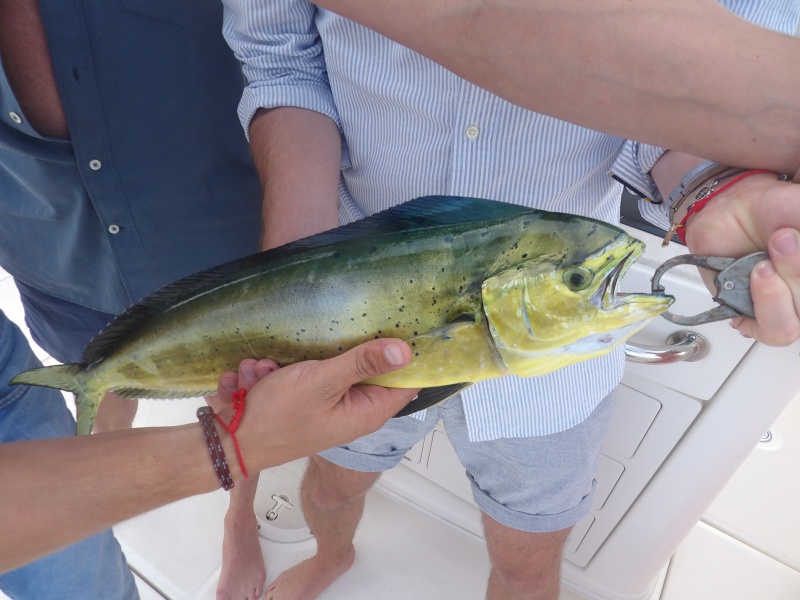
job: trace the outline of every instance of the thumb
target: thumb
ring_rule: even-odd
[[[400,340],[387,338],[368,341],[336,357],[325,361],[331,372],[331,378],[343,388],[347,388],[366,379],[395,371],[405,367],[411,361],[411,349],[406,343]]]

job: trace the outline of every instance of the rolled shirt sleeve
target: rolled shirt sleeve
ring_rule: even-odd
[[[258,109],[291,106],[315,111],[329,116],[341,130],[341,122],[334,103],[328,79],[323,48],[315,23],[317,7],[303,0],[288,2],[273,2],[258,0],[224,0],[223,35],[242,65],[246,85],[238,109],[238,116],[248,139],[250,122]]]

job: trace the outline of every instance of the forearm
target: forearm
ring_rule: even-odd
[[[355,20],[430,57],[465,78],[521,106],[599,130],[731,164],[794,173],[800,161],[800,76],[794,67],[800,58],[800,40],[746,23],[713,0],[640,1],[600,0],[589,3],[576,0],[465,0],[365,2],[361,0],[320,0],[317,4]]]
[[[341,164],[341,139],[335,123],[325,115],[305,109],[287,107],[259,111],[250,123],[250,139],[255,162],[264,188],[264,236],[262,242],[264,248],[274,247],[334,227],[338,225],[338,181]]]
[[[0,444],[0,480],[6,482],[0,494],[0,510],[6,516],[0,525],[0,572],[4,572],[68,545],[130,517],[182,498],[216,489],[219,484],[210,462],[201,427],[194,425],[153,429],[138,429],[80,437]]]

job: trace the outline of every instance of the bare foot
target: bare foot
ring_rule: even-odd
[[[266,600],[314,600],[338,578],[354,564],[355,548],[351,545],[349,551],[338,555],[330,559],[322,559],[317,555],[302,562],[281,574],[267,589]]]
[[[266,571],[258,535],[258,527],[255,515],[251,513],[249,517],[243,516],[234,520],[226,519],[223,546],[222,568],[216,592],[216,600],[257,600],[262,597],[266,575]]]

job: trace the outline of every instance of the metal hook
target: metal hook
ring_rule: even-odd
[[[720,305],[703,313],[689,317],[677,315],[668,311],[661,315],[675,324],[691,326],[742,316],[754,318],[753,303],[749,288],[751,271],[758,262],[770,258],[766,252],[757,252],[738,259],[719,257],[712,257],[689,254],[677,256],[667,261],[657,268],[652,279],[652,292],[664,294],[665,288],[660,282],[662,276],[673,267],[684,264],[688,264],[718,272],[714,282],[717,292],[713,299]]]

